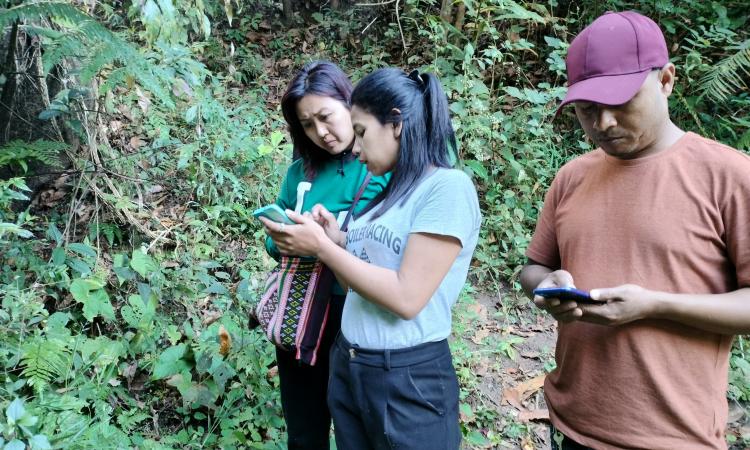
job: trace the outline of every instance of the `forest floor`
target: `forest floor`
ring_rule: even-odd
[[[550,448],[548,413],[544,399],[542,387],[545,374],[554,368],[554,352],[557,324],[550,316],[539,311],[528,301],[506,291],[499,294],[473,293],[463,296],[455,309],[454,339],[452,343],[454,359],[466,396],[462,400],[462,423],[472,431],[464,443],[464,449],[499,449],[546,450]],[[739,437],[750,435],[750,406],[730,401],[728,434]],[[747,446],[738,443],[730,446],[730,450],[750,450]]]
[[[554,351],[556,335],[556,322],[538,310],[528,301],[508,292],[498,293],[473,293],[463,296],[455,309],[454,340],[452,344],[454,361],[467,398],[462,398],[461,418],[466,427],[476,431],[469,434],[464,446],[468,449],[549,449],[548,414],[543,396],[542,385],[546,372],[554,367]]]

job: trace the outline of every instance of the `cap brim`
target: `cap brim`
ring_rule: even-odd
[[[633,98],[643,84],[651,69],[647,69],[643,71],[629,74],[602,76],[588,79],[580,81],[569,87],[565,97],[556,111],[557,116],[565,105],[578,101],[585,101],[614,106],[624,104]]]

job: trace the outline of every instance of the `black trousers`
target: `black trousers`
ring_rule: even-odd
[[[345,296],[332,296],[329,314],[315,366],[304,365],[295,359],[295,353],[276,348],[277,365],[280,380],[281,402],[287,429],[289,450],[329,450],[331,419],[327,404],[327,390],[329,374],[329,352],[340,327]]]
[[[459,450],[461,437],[458,408],[459,388],[447,340],[432,342],[399,350],[370,350],[349,344],[340,333],[331,352],[331,374],[329,390],[329,406],[333,417],[337,448],[341,450],[389,450],[395,448],[402,450]]]

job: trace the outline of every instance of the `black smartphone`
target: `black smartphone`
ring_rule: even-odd
[[[533,294],[548,298],[557,298],[563,301],[573,301],[584,304],[602,304],[603,302],[596,301],[591,298],[589,292],[570,287],[551,287],[549,288],[540,288],[533,290]]]

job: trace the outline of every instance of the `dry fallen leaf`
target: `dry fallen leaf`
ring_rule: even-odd
[[[219,352],[222,356],[226,356],[230,351],[232,342],[231,337],[228,332],[222,324],[219,329],[218,335],[220,340],[220,347]]]
[[[144,145],[145,145],[145,142],[138,136],[133,136],[129,141],[130,147],[135,150],[137,150]]]
[[[221,311],[217,311],[213,310],[215,311],[206,311],[203,316],[202,320],[202,324],[205,328],[206,327],[210,325],[220,318],[221,318],[223,313]]]
[[[468,305],[467,308],[478,316],[477,321],[487,321],[488,312],[485,306],[479,303],[473,303],[475,304]]]
[[[520,412],[518,418],[522,422],[527,423],[531,421],[549,421],[549,411],[546,409],[539,409],[535,410],[525,410]]]
[[[523,412],[525,409],[521,403],[521,400],[519,391],[515,389],[507,389],[502,391],[503,400],[507,402],[510,405]]]
[[[482,344],[482,342],[485,338],[489,336],[490,332],[488,329],[484,328],[480,328],[475,332],[474,336],[471,337],[471,340],[476,344]]]
[[[543,386],[546,375],[543,374],[520,383],[514,387],[503,390],[503,399],[511,405],[521,411],[525,411],[527,409],[521,403],[532,394]]]
[[[546,374],[542,374],[531,379],[525,381],[521,383],[516,387],[521,393],[521,398],[523,399],[527,398],[532,394],[543,386]]]

